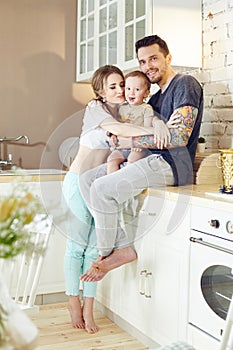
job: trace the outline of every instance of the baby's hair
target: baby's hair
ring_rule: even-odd
[[[130,72],[125,75],[125,82],[127,78],[132,77],[139,77],[143,79],[146,85],[148,90],[150,90],[151,84],[150,80],[149,79],[142,71],[136,70]]]

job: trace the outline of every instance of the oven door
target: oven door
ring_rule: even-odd
[[[224,242],[225,248],[221,246],[223,240],[215,237],[213,242],[210,242],[211,238],[199,232],[192,231],[191,239],[190,270],[190,283],[189,318],[189,323],[195,327],[217,339],[220,340],[223,330],[233,291],[233,242]],[[218,245],[222,250],[217,249]]]

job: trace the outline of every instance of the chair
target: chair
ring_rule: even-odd
[[[170,344],[166,345],[162,347],[156,348],[156,350],[197,350],[194,347],[186,343],[181,341],[176,341],[178,342],[173,342]],[[154,349],[149,349],[152,350]]]
[[[34,304],[35,302],[38,284],[46,250],[48,245],[50,235],[52,231],[52,217],[44,214],[37,214],[33,222],[28,225],[27,228],[30,233],[30,239],[33,245],[31,254],[24,252],[12,259],[1,259],[0,264],[0,273],[2,274],[10,295],[17,304],[19,304],[20,308],[26,310],[38,310],[38,306]],[[43,252],[42,254],[35,250],[39,247]]]

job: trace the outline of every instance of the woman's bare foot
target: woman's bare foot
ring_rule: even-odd
[[[94,321],[93,314],[93,308],[94,298],[92,297],[86,297],[84,298],[83,313],[83,317],[85,324],[85,328],[88,333],[93,334],[97,332],[98,332],[99,328],[98,327]]]
[[[79,296],[69,296],[68,308],[70,315],[73,327],[83,329],[85,328],[85,324],[83,319],[81,303],[80,302]]]
[[[88,270],[81,276],[81,280],[83,281],[90,282],[96,282],[102,279],[106,274],[108,272],[122,265],[133,261],[137,259],[137,255],[135,251],[132,247],[127,247],[125,248],[117,249],[112,252],[109,256],[105,257],[99,257],[96,262],[92,262],[92,267]]]

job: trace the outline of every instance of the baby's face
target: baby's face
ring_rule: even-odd
[[[135,76],[137,77],[128,77],[125,82],[125,97],[128,103],[132,105],[139,105],[143,103],[145,98],[149,95],[149,92],[146,84],[144,80],[140,77]]]

